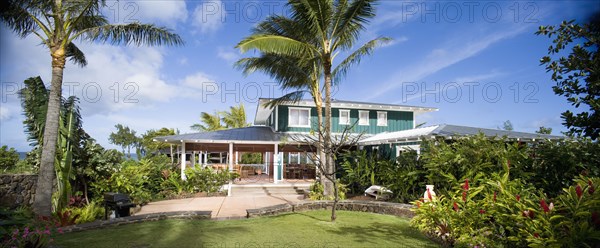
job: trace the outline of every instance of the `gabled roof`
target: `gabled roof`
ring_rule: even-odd
[[[555,140],[566,139],[562,136],[549,135],[512,131],[493,129],[482,128],[445,124],[430,126],[421,128],[392,132],[381,133],[371,137],[364,139],[359,142],[360,145],[372,145],[413,141],[419,141],[423,136],[428,137],[443,137],[449,139],[455,137],[473,136],[482,133],[488,137],[506,137],[509,139],[525,141],[546,140]]]
[[[333,99],[332,102],[332,108],[356,109],[375,110],[405,111],[410,112],[414,112],[415,114],[419,114],[429,112],[438,111],[437,108],[402,105],[382,103],[376,103],[352,101],[337,100]],[[274,99],[270,98],[260,98],[259,100],[254,122],[255,125],[266,125],[266,121],[273,109],[265,106],[268,102]],[[314,107],[315,105],[313,99],[306,99],[295,102],[286,103],[285,105],[291,106],[310,107]]]
[[[241,143],[264,144],[277,144],[283,139],[283,135],[275,132],[269,127],[261,126],[252,126],[250,127],[230,129],[208,132],[204,132],[167,136],[163,136],[154,138],[155,141],[161,141],[169,143],[179,143],[183,142],[194,143]]]

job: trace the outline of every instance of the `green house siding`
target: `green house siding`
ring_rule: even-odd
[[[355,123],[351,132],[356,133],[362,133],[375,134],[385,132],[389,132],[413,129],[413,112],[395,111],[387,111],[387,126],[377,126],[377,110],[369,110],[369,125],[358,125],[359,115],[359,109],[350,109],[350,125],[340,125],[339,118],[340,109],[332,108],[332,132],[337,133],[343,132],[346,127],[351,126]],[[278,114],[278,132],[309,132],[311,129],[316,130],[317,120],[317,113],[315,107],[310,107],[310,117],[311,128],[297,127],[289,127],[288,122],[289,115],[288,115],[290,106],[280,106],[277,108]]]

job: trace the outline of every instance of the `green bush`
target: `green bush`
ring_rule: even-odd
[[[240,176],[236,173],[230,172],[226,170],[214,170],[211,168],[203,168],[200,166],[194,166],[196,167],[187,168],[185,171],[187,179],[184,187],[187,192],[191,193],[202,192],[209,193],[213,193],[218,192],[222,185],[227,184],[230,180],[234,180]]]
[[[75,220],[75,224],[80,224],[90,222],[104,218],[104,212],[105,212],[104,208],[101,203],[93,201],[88,204],[80,208],[70,207],[65,210],[70,211],[72,216],[79,216]]]
[[[564,189],[562,193],[553,199],[548,197],[541,191],[525,185],[521,180],[509,180],[508,172],[500,176],[494,175],[494,179],[474,184],[465,182],[455,186],[454,190],[445,195],[438,194],[438,198],[428,202],[421,200],[412,202],[418,207],[414,209],[416,215],[411,221],[412,225],[426,233],[439,238],[448,244],[459,247],[475,246],[538,247],[578,247],[585,246],[592,247],[600,241],[600,219],[597,215],[600,211],[600,194],[595,189],[600,183],[600,179],[581,177],[576,180],[574,185]]]
[[[319,181],[315,181],[314,183],[310,185],[309,190],[309,198],[312,200],[333,200],[335,196],[324,196],[324,187]],[[338,180],[337,184],[339,200],[343,200],[346,199],[346,193],[348,190],[345,185]]]
[[[5,145],[1,147],[0,148],[0,169],[2,172],[6,172],[11,170],[14,169],[19,161],[19,155],[15,149],[13,148],[7,149],[9,148]]]

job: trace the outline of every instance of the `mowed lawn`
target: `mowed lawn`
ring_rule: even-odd
[[[215,221],[203,220],[167,220],[141,223],[75,233],[59,235],[51,245],[58,247],[234,247],[338,247],[342,248],[351,247],[439,247],[429,240],[417,230],[409,226],[409,220],[393,216],[356,212],[338,211],[338,219],[334,224],[329,221],[330,211],[310,211],[301,213],[294,213],[272,217],[238,220]]]

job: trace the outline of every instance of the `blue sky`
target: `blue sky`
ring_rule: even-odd
[[[540,126],[552,127],[554,135],[566,130],[561,124],[560,113],[572,108],[564,98],[553,94],[551,77],[539,63],[539,59],[546,54],[550,38],[533,35],[539,26],[558,24],[563,20],[582,19],[600,9],[598,1],[547,1],[531,2],[515,1],[455,2],[381,1],[377,7],[377,14],[361,37],[361,43],[380,36],[392,37],[394,41],[379,49],[351,70],[335,92],[336,99],[437,107],[440,111],[417,116],[417,123],[425,122],[429,125],[444,123],[490,128],[500,127],[505,120],[511,120],[516,130],[533,132]],[[106,16],[113,22],[139,21],[168,27],[182,36],[186,43],[184,47],[129,47],[83,42],[78,45],[86,54],[89,64],[85,69],[68,63],[64,77],[64,95],[80,96],[85,130],[102,145],[108,148],[117,148],[108,143],[108,136],[118,123],[129,126],[141,134],[147,130],[166,127],[179,129],[182,133],[191,132],[190,125],[199,122],[200,113],[226,109],[241,102],[245,104],[249,120],[253,120],[258,97],[276,97],[282,94],[274,81],[261,74],[245,75],[231,66],[236,60],[255,53],[240,54],[234,47],[241,39],[250,34],[251,28],[270,14],[285,14],[284,1],[107,1]],[[0,145],[7,145],[21,151],[30,151],[22,125],[22,110],[15,92],[26,78],[39,75],[48,85],[50,81],[50,57],[35,36],[19,39],[2,25],[0,32],[0,80],[1,84],[0,121]]]

